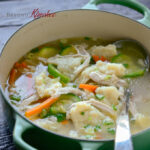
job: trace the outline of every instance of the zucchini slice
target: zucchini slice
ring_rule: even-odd
[[[52,47],[44,47],[40,49],[38,53],[38,56],[42,57],[47,58],[54,56],[57,54],[58,54],[58,50],[56,48]]]
[[[62,74],[51,64],[48,65],[48,70],[49,74],[56,78],[59,77],[60,77],[60,81],[64,83],[68,83],[70,81],[69,77],[66,76]]]
[[[77,54],[77,53],[76,49],[72,46],[67,46],[67,47],[63,49],[60,51],[60,55],[64,56],[65,55]]]
[[[132,78],[136,77],[143,76],[145,72],[145,68],[144,70],[140,70],[136,72],[131,73],[124,75],[124,78]]]
[[[81,99],[77,96],[73,94],[69,93],[70,94],[65,94],[60,96],[59,100],[53,104],[50,108],[50,114],[54,114],[53,115],[60,113],[66,113],[67,109],[75,102],[81,101]]]
[[[137,62],[134,62],[130,56],[123,54],[119,54],[115,56],[114,56],[111,61],[113,63],[120,63],[124,65],[126,69],[126,74],[122,77],[128,78],[132,78],[136,77],[143,76],[145,71],[145,68],[140,66]]]

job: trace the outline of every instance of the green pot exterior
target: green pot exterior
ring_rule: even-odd
[[[86,4],[83,8],[84,9],[93,9],[97,10],[99,9],[95,6],[103,3],[117,4],[131,8],[137,11],[142,14],[143,14],[144,17],[140,20],[137,21],[139,22],[149,27],[150,27],[150,10],[142,4],[141,3],[136,1],[137,0],[90,0],[90,2]]]
[[[18,149],[31,150],[41,149],[44,150],[55,150],[59,149],[64,150],[94,150],[99,149],[103,150],[110,149],[108,150],[113,149],[114,144],[113,140],[108,141],[104,141],[92,142],[84,140],[79,140],[57,135],[42,129],[31,124],[26,120],[20,116],[16,114],[15,118],[16,118],[15,126],[14,128],[13,135],[14,141]],[[123,5],[134,9],[138,11],[144,15],[144,19],[138,21],[141,22],[141,23],[149,27],[150,27],[150,13],[149,9],[145,7],[145,6],[134,0],[92,0],[82,8],[87,9],[97,9],[96,5],[103,3],[110,3]],[[147,150],[149,149],[150,141],[149,143],[150,135],[150,130],[146,130],[132,137],[133,141],[134,149],[139,150]],[[7,108],[10,109],[11,111],[11,108]]]
[[[109,149],[113,147],[113,143],[112,141],[104,142],[94,142],[96,143],[86,141],[82,141],[64,137],[64,138],[61,136],[47,132],[46,131],[42,129],[32,125],[19,116],[17,114],[16,118],[16,122],[13,134],[15,145],[16,143],[17,149],[28,150],[49,150],[47,149],[54,150],[61,150],[59,149],[66,150],[81,150],[83,146],[84,148],[82,149],[87,150],[91,150],[96,149],[100,147],[103,149]]]
[[[110,141],[102,142],[100,141],[96,142],[92,142],[77,140],[64,137],[64,138],[58,135],[56,135],[52,133],[47,132],[44,130],[42,130],[42,129],[32,125],[19,116],[16,116],[16,122],[13,134],[15,144],[19,150],[44,150],[61,150],[59,149],[66,150],[91,150],[98,150],[96,149],[104,150],[108,150],[113,149],[114,145],[114,141]],[[149,141],[150,137],[150,130],[145,130],[139,134],[132,137],[134,148],[136,150],[149,150],[150,145]]]

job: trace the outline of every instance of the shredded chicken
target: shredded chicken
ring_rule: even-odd
[[[99,109],[101,109],[99,110],[110,116],[114,119],[116,119],[116,115],[117,115],[115,111],[109,106],[101,102],[97,101],[93,99],[90,100],[86,102],[89,103],[95,107]]]
[[[37,102],[35,101],[39,100],[39,98],[38,94],[34,93],[36,94],[34,94],[27,98],[23,100],[21,104],[19,106],[21,111],[22,110],[23,111],[27,109],[27,106],[34,102]]]
[[[82,72],[76,80],[75,82],[78,84],[82,84],[80,83],[84,84],[86,83],[90,80],[90,76],[89,76],[91,72],[96,71],[94,70],[98,70],[97,69],[95,65],[88,67],[82,71]]]
[[[57,92],[52,96],[54,97],[58,97],[63,94],[73,93],[74,94],[80,96],[84,99],[86,99],[86,95],[85,92],[81,91],[80,89],[69,87],[63,87],[65,88],[61,88],[55,91]]]
[[[113,74],[108,76],[108,75],[101,73],[97,71],[93,72],[92,71],[89,75],[90,79],[91,79],[95,82],[101,85],[115,86],[118,87],[123,86],[124,88],[127,84],[125,80],[120,79],[115,75]]]
[[[69,77],[70,77],[71,81],[72,81],[78,76],[81,71],[87,67],[88,67],[90,61],[90,57],[89,52],[88,54],[85,48],[86,47],[83,43],[83,45],[73,45],[76,50],[77,50],[77,54],[73,55],[64,55],[66,56],[57,55],[54,57],[49,58],[48,60],[44,58],[39,58],[39,60],[40,60],[46,64],[48,63],[57,65],[58,70]]]
[[[88,67],[88,66],[90,62],[90,55],[89,54],[85,49],[84,45],[75,45],[74,47],[77,49],[78,53],[79,54],[83,56],[85,60],[83,63],[84,64],[82,64],[76,69],[74,73],[76,74],[76,76],[83,70],[87,67]]]
[[[73,81],[77,74],[76,75],[75,70],[77,70],[81,65],[82,61],[84,61],[84,59],[81,55],[77,54],[78,55],[69,55],[63,56],[57,55],[54,57],[48,59],[48,63],[57,65],[57,69],[63,74],[69,77],[71,81]]]
[[[130,71],[134,73],[136,68],[144,67],[144,59],[138,54],[137,65],[135,59],[129,61],[126,57],[119,57],[123,55],[117,55],[117,50],[115,45],[109,44],[105,46],[100,44],[99,40],[94,42],[91,38],[86,37],[76,43],[81,43],[81,44],[72,44],[77,42],[75,41],[64,39],[60,40],[60,43],[57,41],[53,43],[51,48],[42,48],[34,49],[22,58],[19,62],[15,64],[10,75],[8,85],[6,82],[10,100],[23,115],[30,118],[33,122],[42,127],[67,136],[78,138],[91,139],[114,138],[116,119],[124,105],[125,97],[124,92],[128,85],[128,80],[123,78]],[[146,128],[150,123],[150,118],[146,113],[147,113],[149,98],[147,95],[149,84],[146,89],[145,85],[148,84],[149,78],[145,79],[141,78],[141,82],[135,78],[134,80],[131,79],[130,87],[135,86],[136,88],[134,92],[137,91],[132,97],[130,101],[130,117],[131,122],[134,121],[134,124],[131,123],[131,132],[134,128],[140,130]],[[142,106],[139,102],[143,99],[147,106],[145,113],[141,113],[140,110]],[[59,45],[63,48],[60,55],[58,49]],[[146,92],[141,95],[139,91],[145,89]],[[113,63],[109,60],[114,60],[116,59],[118,63]],[[90,63],[91,56],[95,62]],[[48,66],[50,64],[51,64],[57,67],[55,68]],[[12,79],[13,85],[9,84]],[[82,40],[87,40],[83,44]],[[16,72],[14,77],[13,71]],[[69,48],[64,48],[69,45]],[[93,43],[99,44],[98,46]],[[124,54],[123,50],[121,54]],[[127,53],[124,55],[128,55],[128,51]],[[130,57],[130,51],[129,53],[129,59]],[[58,99],[54,98],[58,97]]]

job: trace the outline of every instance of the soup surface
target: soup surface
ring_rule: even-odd
[[[106,139],[113,138],[115,134],[115,129],[116,119],[122,107],[122,103],[124,99],[125,88],[131,87],[133,93],[130,99],[130,124],[132,133],[135,133],[150,126],[150,121],[150,91],[149,93],[150,86],[150,78],[149,73],[146,69],[145,56],[139,51],[138,47],[130,45],[124,45],[121,47],[116,47],[114,43],[116,41],[111,41],[103,40],[99,38],[82,37],[80,38],[76,38],[62,39],[45,44],[33,49],[19,60],[19,61],[15,63],[10,73],[7,83],[6,91],[13,105],[24,115],[38,125],[51,131],[76,138],[91,139]]]

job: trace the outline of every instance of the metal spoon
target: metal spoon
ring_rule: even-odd
[[[117,49],[119,50],[123,50],[124,48],[124,50],[130,47],[131,48],[136,49],[136,50],[141,52],[145,58],[145,62],[144,62],[146,66],[146,69],[148,72],[149,68],[149,63],[150,65],[149,61],[150,63],[149,59],[150,61],[149,54],[146,48],[144,48],[144,46],[142,44],[135,40],[130,39],[126,39],[124,40],[119,40],[113,43],[115,46],[116,44]]]
[[[131,136],[130,130],[129,119],[128,110],[129,112],[129,104],[131,92],[128,88],[125,93],[125,98],[122,111],[121,112],[117,120],[116,132],[115,143],[115,150],[133,150],[133,148]]]
[[[131,91],[130,89],[126,89],[125,94],[125,99],[123,103],[123,107],[121,112],[117,120],[116,132],[115,143],[115,150],[133,150],[133,146],[131,137],[129,121],[129,114],[128,116],[129,110],[129,103],[130,99]],[[148,53],[144,47],[138,42],[134,40],[120,40],[114,43],[116,45],[117,49],[126,49],[128,47],[134,48],[142,52],[145,58],[145,64],[147,72],[149,69],[149,57]]]

